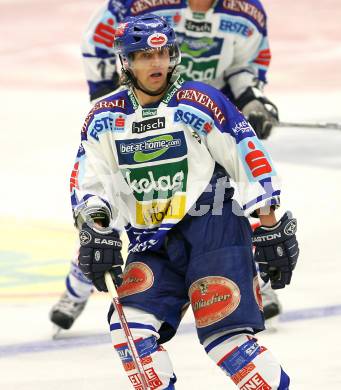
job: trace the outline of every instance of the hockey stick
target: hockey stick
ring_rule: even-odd
[[[276,125],[276,126],[281,127],[296,127],[309,128],[324,129],[341,130],[341,124],[339,123],[332,123],[334,122],[326,123],[308,123],[302,122],[304,123],[296,122],[281,122]]]
[[[146,373],[143,367],[143,364],[139,355],[133,339],[133,337],[123,310],[122,304],[120,302],[117,292],[116,287],[109,272],[105,272],[105,280],[108,291],[112,299],[113,304],[118,314],[119,319],[121,326],[126,338],[128,347],[139,376],[143,390],[150,390],[147,379]]]

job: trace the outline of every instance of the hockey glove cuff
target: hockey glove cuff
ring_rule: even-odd
[[[264,282],[270,281],[272,289],[280,289],[290,284],[292,273],[296,265],[299,253],[299,249],[295,234],[297,229],[297,220],[291,217],[291,213],[286,212],[280,220],[275,226],[269,227],[261,226],[255,229],[252,240],[255,247],[255,252],[254,257],[259,266],[260,275]]]
[[[105,271],[110,271],[117,286],[119,286],[122,281],[122,270],[123,260],[121,254],[122,243],[117,232],[115,231],[111,231],[107,233],[96,231],[84,223],[79,233],[80,247],[78,261],[79,259],[79,267],[87,279],[88,278],[92,282],[98,291],[108,291],[105,282],[104,277]]]

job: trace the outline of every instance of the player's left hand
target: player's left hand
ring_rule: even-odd
[[[117,286],[122,282],[122,270],[123,260],[121,254],[122,243],[119,237],[118,232],[114,231],[108,232],[104,234],[93,229],[84,222],[79,233],[80,245],[78,261],[79,259],[79,267],[85,276],[90,280],[91,280],[98,291],[108,291],[106,285],[104,275],[106,271],[109,271],[112,275]]]
[[[260,226],[254,231],[252,240],[255,247],[255,252],[254,257],[259,266],[260,275],[264,282],[270,281],[272,289],[280,289],[290,284],[292,273],[296,265],[299,253],[298,243],[295,235],[297,228],[297,223],[296,219],[292,218],[291,213],[286,212],[277,224],[271,227]]]
[[[242,111],[244,115],[251,125],[260,139],[265,139],[269,136],[272,129],[278,122],[278,112],[276,107],[269,101],[266,103],[255,99],[250,102],[244,107]]]

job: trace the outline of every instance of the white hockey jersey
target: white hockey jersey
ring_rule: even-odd
[[[234,212],[240,212],[247,216],[257,208],[279,203],[280,190],[277,175],[269,155],[244,117],[223,94],[211,86],[198,82],[184,81],[180,78],[168,89],[161,102],[153,106],[141,107],[133,92],[124,87],[95,104],[85,120],[82,132],[82,141],[71,178],[71,195],[73,208],[76,215],[87,207],[105,207],[111,217],[111,227],[119,230],[125,228],[130,238],[130,251],[141,251],[160,245],[168,231],[188,214],[204,191],[210,191],[209,183],[217,163],[225,169],[235,190],[240,208]]]

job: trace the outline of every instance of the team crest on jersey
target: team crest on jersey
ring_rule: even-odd
[[[152,271],[150,267],[145,264],[141,262],[133,262],[126,267],[124,271],[123,277],[123,281],[118,290],[119,297],[121,298],[142,292],[147,290],[153,285],[154,281],[154,276]]]
[[[200,328],[209,326],[219,321],[233,313],[239,305],[241,297],[239,288],[233,281],[224,277],[214,276],[207,276],[196,281],[190,286],[189,295],[197,327]]]

